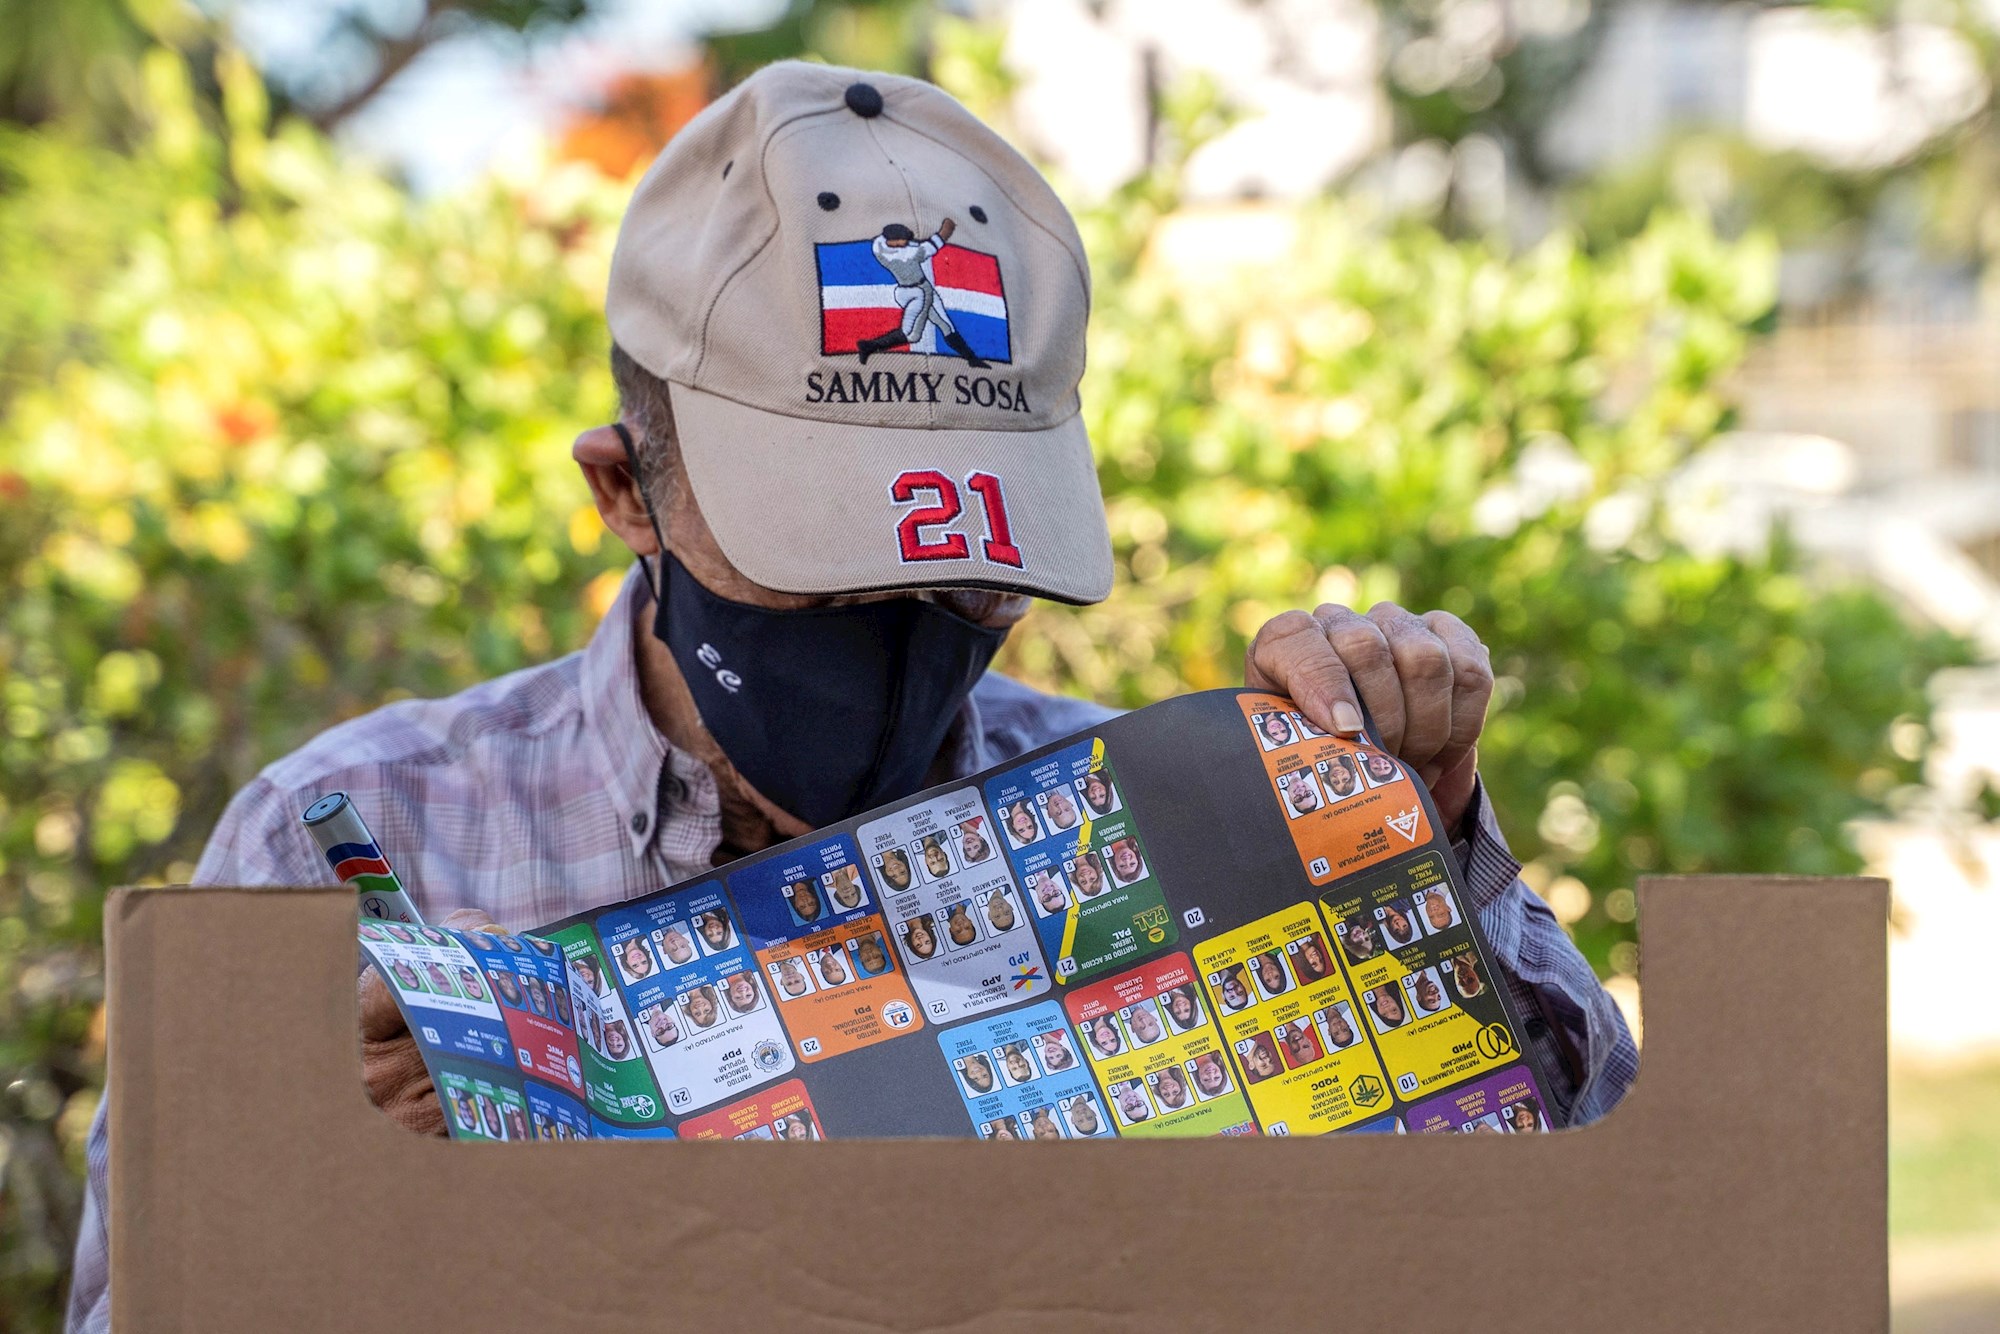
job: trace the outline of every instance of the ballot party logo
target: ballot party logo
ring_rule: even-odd
[[[858,354],[861,364],[881,353],[914,353],[957,357],[975,368],[1012,363],[1007,304],[998,257],[951,243],[956,223],[947,217],[932,236],[920,237],[904,223],[889,222],[874,238],[816,244],[824,356]]]

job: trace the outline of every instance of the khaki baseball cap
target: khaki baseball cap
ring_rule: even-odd
[[[1101,496],[1078,401],[1090,291],[1086,259],[1073,222],[1051,188],[1025,160],[948,95],[924,81],[790,61],[761,69],[678,132],[640,182],[622,224],[611,268],[606,317],[617,343],[668,386],[690,485],[724,553],[750,580],[785,593],[824,594],[946,586],[1007,588],[1078,604],[1102,600],[1111,589],[1112,561]]]

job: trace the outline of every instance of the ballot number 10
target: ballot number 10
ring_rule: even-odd
[[[969,542],[966,533],[949,529],[965,512],[959,487],[950,476],[933,469],[905,471],[891,485],[892,499],[899,505],[911,506],[896,526],[902,561],[969,559]],[[963,485],[976,495],[984,511],[986,531],[982,551],[989,561],[1017,568],[1024,566],[1021,552],[1013,542],[1000,478],[988,472],[974,471],[968,474]]]

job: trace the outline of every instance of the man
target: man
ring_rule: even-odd
[[[1319,808],[1320,800],[1317,791],[1308,773],[1301,769],[1291,774],[1286,789],[1291,806],[1297,815],[1307,814]]]
[[[648,1020],[649,1033],[655,1044],[663,1049],[676,1044],[680,1039],[680,1033],[672,1010],[669,1006],[663,1005],[652,1011]]]
[[[1031,874],[1030,886],[1043,913],[1052,914],[1063,910],[1067,902],[1067,894],[1057,872],[1051,868]]]
[[[835,903],[843,910],[851,910],[859,906],[862,900],[858,867],[848,864],[840,867],[831,873],[831,892]]]
[[[1356,1040],[1356,1035],[1344,1012],[1340,1009],[1334,1008],[1327,1011],[1325,1015],[1326,1030],[1331,1047],[1336,1050],[1344,1049],[1352,1045]]]
[[[996,934],[1003,934],[1012,929],[1016,921],[1016,916],[1006,892],[1002,890],[993,893],[989,898],[986,905],[986,914],[993,929]]]
[[[876,976],[887,970],[889,962],[883,939],[879,933],[863,937],[855,944],[855,957],[858,968],[865,976]]]
[[[613,260],[606,307],[622,418],[579,434],[571,450],[604,523],[639,559],[587,649],[441,700],[405,700],[339,726],[267,768],[233,800],[196,868],[197,884],[302,886],[334,883],[299,814],[322,794],[346,790],[411,877],[412,900],[433,924],[520,930],[709,873],[717,865],[1103,723],[1110,710],[1041,693],[983,669],[1035,596],[1082,605],[1110,594],[1114,560],[1079,401],[1089,297],[1087,258],[1067,210],[1029,164],[945,94],[917,80],[788,62],[761,71],[681,129],[633,193]],[[1245,684],[1288,696],[1315,727],[1353,741],[1368,707],[1390,752],[1429,785],[1476,911],[1550,1078],[1557,1117],[1601,1117],[1631,1082],[1637,1056],[1619,1013],[1558,925],[1522,883],[1477,782],[1476,749],[1494,682],[1485,646],[1457,616],[1381,604],[1363,613],[1330,604],[1280,613],[1259,630],[1246,655]],[[818,246],[846,246],[892,219],[942,220],[961,217],[1004,292],[985,317],[1005,326],[1009,360],[899,351],[864,369],[829,333],[844,314],[812,280]],[[440,1134],[444,1116],[416,1045],[379,975],[360,981],[364,1078],[376,1103],[408,1129]],[[87,1148],[91,1179],[70,1310],[73,1327],[108,1327],[107,1129],[101,1110]]]
[[[839,946],[829,946],[817,952],[816,956],[819,974],[822,981],[828,987],[840,986],[848,981],[848,974],[843,962],[843,956]]]
[[[694,951],[686,931],[678,925],[666,927],[659,935],[661,947],[671,964],[678,966],[689,962],[694,956]]]
[[[777,979],[782,990],[787,997],[795,998],[806,994],[809,985],[795,958],[788,958],[779,961],[777,965]]]

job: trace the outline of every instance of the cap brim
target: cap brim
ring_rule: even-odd
[[[1039,432],[896,428],[829,423],[773,413],[675,383],[669,386],[677,433],[689,483],[724,555],[750,580],[780,592],[814,595],[941,587],[1000,588],[1078,604],[1102,601],[1111,590],[1112,555],[1094,463],[1080,414]],[[936,524],[912,521],[926,507],[940,509]],[[976,473],[999,480],[981,491],[968,482]]]

